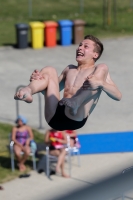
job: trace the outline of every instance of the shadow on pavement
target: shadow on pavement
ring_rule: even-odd
[[[0,163],[1,167],[8,169],[11,169],[11,158],[10,157],[0,156]],[[30,159],[26,161],[26,165],[28,165],[31,169],[33,165],[32,159],[31,161]],[[15,166],[16,170],[18,167],[17,166],[17,162],[15,158]]]
[[[68,195],[60,197],[61,198],[55,198],[55,200],[74,200],[72,199],[81,200],[89,200],[87,199],[94,200],[114,200],[119,197],[123,198],[123,200],[125,200],[124,195],[124,193],[128,192],[129,190],[133,189],[133,170],[130,170],[129,172],[122,174],[122,173],[118,175],[114,176],[102,181],[95,184],[96,185],[88,186],[80,190],[79,187],[77,191],[76,190]],[[130,199],[132,199],[132,197],[127,197]],[[127,196],[126,194],[125,197]]]

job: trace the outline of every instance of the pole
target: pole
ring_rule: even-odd
[[[29,0],[28,5],[29,3],[28,9],[29,13],[29,17],[32,17],[32,0]]]
[[[42,94],[38,93],[38,98],[39,102],[38,100],[39,104],[39,129],[43,129],[42,122],[42,116],[41,113],[42,115],[41,109],[42,111],[41,106],[41,95]]]
[[[130,0],[130,7],[133,11],[133,0]]]
[[[83,13],[84,11],[84,0],[80,0],[80,13]]]
[[[16,101],[16,117],[18,117],[19,113],[19,101]],[[21,85],[16,88],[16,92],[21,88],[25,86]]]
[[[106,0],[103,0],[103,27],[107,26],[106,25]]]
[[[118,24],[117,23],[117,10],[116,6],[117,8],[116,4],[116,0],[113,0],[113,11],[114,21],[114,25]]]
[[[42,94],[38,93],[38,97],[39,111],[39,129],[43,129],[42,120],[42,113],[41,110],[42,112],[41,107],[41,95]],[[17,99],[16,104],[16,117],[18,117],[19,113],[19,102]],[[16,92],[21,88],[26,87],[23,85],[21,85],[16,88]]]
[[[107,15],[108,15],[107,20],[107,24],[110,25],[111,23],[111,0],[108,0],[107,5],[108,3]]]

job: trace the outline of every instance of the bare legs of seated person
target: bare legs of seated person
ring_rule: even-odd
[[[57,149],[55,150],[51,150],[50,153],[51,155],[56,156],[58,157],[58,161],[56,167],[56,172],[59,173],[61,169],[61,173],[63,177],[68,178],[70,177],[65,173],[64,169],[65,165],[65,157],[66,153],[65,149]]]
[[[19,145],[14,145],[14,152],[16,156],[18,163],[18,167],[20,171],[25,171],[26,169],[25,163],[30,153],[30,147],[29,146],[25,146],[23,149],[24,154],[22,155],[21,156],[21,151],[22,151],[21,147],[17,146]]]

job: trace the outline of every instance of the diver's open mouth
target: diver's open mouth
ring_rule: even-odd
[[[77,52],[77,56],[84,56],[84,54],[80,52]]]

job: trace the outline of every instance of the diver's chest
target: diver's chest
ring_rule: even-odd
[[[84,82],[89,74],[87,72],[83,71],[78,71],[80,72],[74,71],[76,72],[71,73],[73,72],[69,73],[68,72],[67,80],[68,80],[70,85],[77,86],[81,86]]]

